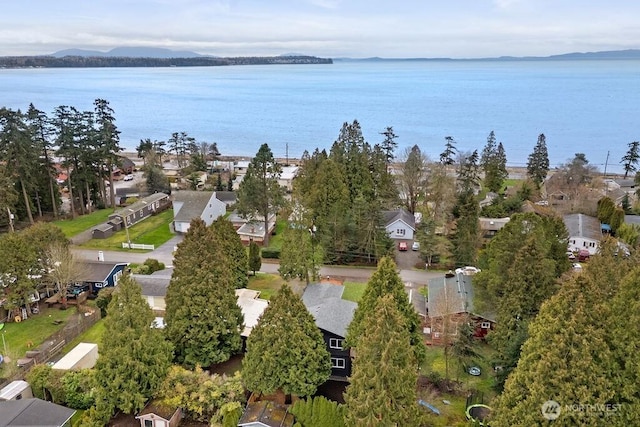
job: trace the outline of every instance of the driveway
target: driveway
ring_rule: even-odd
[[[396,263],[401,270],[409,269],[413,269],[419,264],[423,267],[423,261],[421,260],[419,251],[414,251],[410,248],[412,248],[413,240],[397,240],[395,244],[395,257]],[[404,242],[407,246],[408,250],[404,251],[399,251],[398,246],[400,242]]]

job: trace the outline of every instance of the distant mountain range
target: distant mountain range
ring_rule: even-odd
[[[449,61],[489,60],[504,61],[545,60],[589,60],[604,59],[608,60],[623,59],[640,59],[640,49],[590,52],[578,52],[547,56],[525,56],[521,57],[509,56],[478,58],[449,58],[445,57],[391,58],[374,57],[368,58],[334,58],[334,61],[395,61],[399,60],[416,61],[428,60]],[[57,58],[62,58],[66,56],[89,57],[118,57],[141,58],[199,58],[204,57],[217,58],[211,55],[204,55],[191,51],[180,51],[163,48],[141,47],[118,47],[105,52],[95,50],[77,49],[67,49],[58,51],[50,55]],[[305,56],[300,53],[279,55],[284,57],[295,56]]]
[[[75,49],[68,49],[57,51],[49,56],[60,58],[67,56],[94,57],[126,57],[149,58],[193,58],[206,56],[190,51],[179,51],[163,48],[139,47],[118,47],[105,52],[95,50]]]
[[[539,60],[613,60],[640,59],[640,49],[629,49],[627,50],[606,51],[592,52],[578,52],[547,56],[526,56],[520,57],[510,56],[475,58],[449,58],[445,57],[431,58],[426,57],[414,58],[383,58],[379,57],[363,58],[359,59],[355,58],[333,58],[334,62],[345,61],[395,61],[399,60],[410,61],[500,61],[516,61]]]

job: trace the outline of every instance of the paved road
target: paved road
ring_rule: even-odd
[[[173,261],[173,252],[178,243],[182,241],[183,236],[177,235],[163,245],[151,252],[143,253],[138,253],[118,251],[102,251],[103,261],[112,262],[142,263],[149,258],[153,258],[164,263],[167,268],[171,268]],[[320,274],[323,278],[327,276],[352,281],[367,281],[376,268],[340,266],[322,266],[320,269]],[[422,270],[404,269],[400,269],[400,275],[403,281],[406,282],[408,287],[415,288],[425,285],[429,279],[443,276],[443,272],[427,272]],[[95,249],[81,249],[76,247],[73,250],[80,258],[88,260],[99,260],[99,251]],[[275,263],[263,261],[260,271],[266,273],[277,273],[279,265]]]

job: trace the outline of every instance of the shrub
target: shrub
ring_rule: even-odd
[[[329,400],[321,396],[317,396],[312,399],[308,398],[304,400],[299,400],[291,407],[291,412],[295,417],[298,423],[303,427],[322,427],[326,426],[341,427],[345,426],[344,420],[345,410],[345,406]]]
[[[107,312],[107,308],[112,299],[112,295],[115,289],[115,288],[111,287],[107,287],[109,288],[104,288],[100,290],[97,297],[95,301],[96,305],[101,311],[101,317],[106,317],[108,313]]]
[[[64,390],[66,401],[66,406],[74,409],[78,409],[82,410],[90,408],[94,404],[95,400],[91,392],[94,386],[94,370],[88,369],[80,371],[67,371],[62,378],[62,385]]]
[[[280,249],[267,247],[268,248],[262,248],[261,252],[262,258],[271,259],[279,259],[280,255]]]
[[[148,267],[150,272],[146,274],[151,274],[156,271],[164,270],[165,268],[165,264],[157,260],[152,258],[149,258],[145,260],[144,265]]]

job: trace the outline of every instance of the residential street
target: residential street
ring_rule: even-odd
[[[182,236],[176,236],[169,241],[152,252],[144,253],[130,253],[119,251],[102,251],[104,261],[114,262],[142,263],[149,258],[153,258],[164,263],[167,268],[172,268],[173,260],[173,252],[177,244],[182,240]],[[353,281],[366,281],[375,270],[374,268],[362,267],[336,266],[324,266],[319,270],[322,277],[328,276]],[[407,283],[407,287],[416,288],[425,285],[429,279],[443,276],[443,272],[428,272],[421,270],[405,269],[400,269],[400,275],[403,281]],[[81,249],[74,246],[73,251],[82,259],[97,261],[99,260],[99,251],[94,249]],[[263,261],[260,271],[266,273],[278,273],[278,263]]]

